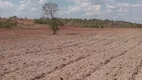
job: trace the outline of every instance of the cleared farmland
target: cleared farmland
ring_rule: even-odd
[[[7,30],[0,30],[0,80],[142,80],[142,29],[106,29],[78,28],[74,28],[62,29],[58,35],[54,35],[47,29],[27,29],[21,30],[17,29]]]

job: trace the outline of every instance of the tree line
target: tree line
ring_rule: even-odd
[[[60,24],[67,26],[74,26],[79,27],[94,28],[142,28],[142,24],[134,23],[123,21],[116,21],[105,19],[107,20],[93,19],[79,19],[69,18],[71,19],[63,18],[57,18],[58,21],[56,21]],[[48,19],[39,18],[41,19],[34,19],[34,23],[37,24],[50,24],[51,20],[52,19],[46,18]]]

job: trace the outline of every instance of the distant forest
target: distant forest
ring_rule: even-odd
[[[116,21],[105,19],[107,20],[93,19],[79,19],[69,18],[71,19],[63,18],[65,19],[61,18],[57,18],[57,22],[58,21],[60,25],[67,26],[81,27],[92,28],[142,28],[142,24],[135,23],[123,21]],[[9,18],[0,18],[0,28],[11,28],[20,26],[25,25],[18,22],[16,21],[21,20],[27,21],[30,20],[26,18],[28,17],[23,18],[19,18],[15,16],[13,16]],[[46,18],[48,19],[39,18],[41,19],[30,19],[33,23],[32,25],[34,26],[36,24],[47,24],[47,25],[51,23],[51,19]]]
[[[79,27],[94,28],[142,28],[142,24],[134,23],[123,21],[116,21],[105,19],[107,20],[93,19],[77,19],[69,18],[71,19],[64,18],[66,19],[58,18],[59,22],[65,25],[66,26],[72,26]],[[49,24],[50,23],[50,19],[44,19],[40,18],[42,19],[34,19],[34,23],[37,24]]]

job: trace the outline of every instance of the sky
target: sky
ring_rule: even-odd
[[[42,16],[42,7],[45,3],[49,2],[53,2],[57,4],[58,4],[59,10],[56,16],[62,18],[85,18],[90,19],[94,18],[99,19],[104,19],[117,20],[128,21],[138,23],[142,23],[142,0],[0,0],[0,17],[5,17],[16,16],[20,17],[37,18],[41,18]]]

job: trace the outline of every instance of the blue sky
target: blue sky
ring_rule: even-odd
[[[15,15],[19,17],[37,18],[40,18],[42,15],[42,7],[44,3],[49,2],[53,2],[58,4],[59,8],[59,10],[57,14],[57,17],[66,18],[85,18],[89,19],[92,18],[103,19],[120,20],[134,22],[138,23],[142,23],[142,14],[141,16],[142,10],[142,0],[0,0],[0,16],[3,17],[9,17]]]

